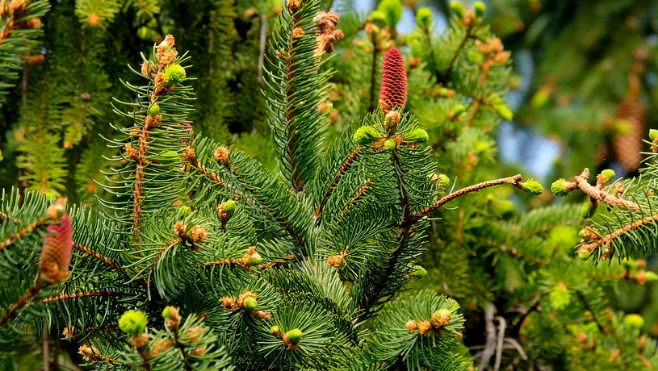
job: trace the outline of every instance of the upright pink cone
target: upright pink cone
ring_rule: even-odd
[[[72,225],[69,215],[65,213],[61,217],[59,221],[56,221],[49,225],[47,234],[44,240],[43,248],[40,262],[41,276],[44,280],[50,283],[60,283],[65,281],[69,275],[69,267],[72,255],[72,247],[73,243],[72,236]]]
[[[403,57],[397,49],[393,48],[386,53],[383,63],[379,101],[379,105],[386,113],[396,107],[402,107],[406,105],[407,97],[407,79],[405,65]]]

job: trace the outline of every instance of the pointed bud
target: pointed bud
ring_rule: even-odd
[[[390,138],[384,142],[384,147],[385,149],[390,151],[394,150],[397,146],[395,139]]]
[[[178,207],[178,212],[179,212],[181,216],[186,216],[190,215],[192,211],[190,207],[185,205],[183,206]]]
[[[148,111],[148,114],[151,116],[155,116],[160,114],[160,107],[158,103],[153,103],[155,104],[152,104]]]
[[[281,335],[281,331],[279,326],[277,325],[275,325],[271,327],[270,332],[272,335],[276,337],[280,337]]]

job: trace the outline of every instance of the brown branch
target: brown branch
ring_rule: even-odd
[[[403,215],[402,219],[398,224],[400,229],[399,236],[399,242],[393,252],[389,254],[389,258],[382,273],[379,276],[377,281],[373,287],[364,295],[363,302],[359,305],[360,313],[358,317],[359,321],[365,320],[369,313],[370,308],[375,305],[385,289],[389,279],[393,273],[405,247],[415,220],[410,209],[410,198],[406,188],[404,176],[400,171],[401,164],[397,155],[394,150],[390,159],[397,174],[396,178],[400,192],[400,199],[403,209]]]
[[[11,219],[14,224],[21,224],[22,222],[22,220],[15,218],[11,218],[7,213],[1,212],[0,213],[0,222],[1,222],[7,219]]]
[[[0,320],[0,327],[4,326],[10,321],[14,319],[17,315],[19,310],[25,306],[26,306],[28,301],[34,297],[44,286],[44,281],[40,280],[33,284],[23,296],[21,296],[17,302],[9,306],[8,310],[6,311],[4,315]]]
[[[187,353],[185,352],[185,348],[183,344],[180,343],[179,338],[178,328],[177,327],[173,329],[174,340],[175,346],[179,351],[180,352],[183,359],[184,370],[188,371],[192,371],[192,369],[189,364],[189,361]]]
[[[432,205],[418,212],[414,217],[418,218],[425,216],[434,210],[455,199],[466,194],[479,191],[483,189],[504,184],[508,184],[522,180],[521,174],[518,174],[511,177],[503,178],[484,182],[467,187],[451,193],[438,200]]]
[[[245,263],[244,258],[239,258],[235,259],[231,259],[219,260],[203,263],[200,267],[205,268],[216,266],[226,266],[230,268],[232,267],[239,266],[243,268],[248,269],[249,265]],[[283,258],[276,259],[270,262],[264,263],[257,266],[260,269],[265,269],[274,266],[280,265],[291,262],[296,259],[295,255],[288,255],[287,257]]]
[[[103,255],[98,252],[92,250],[88,247],[82,245],[78,243],[74,243],[73,248],[98,260],[108,265],[114,269],[118,271],[122,271],[121,267],[115,262],[108,257]]]
[[[287,257],[283,258],[276,259],[273,261],[265,263],[258,265],[259,270],[260,269],[265,269],[270,267],[284,264],[292,261],[296,259],[297,258],[293,255],[288,255]]]
[[[41,303],[45,303],[58,302],[67,300],[71,300],[83,298],[98,297],[118,297],[132,295],[132,293],[117,291],[92,291],[88,292],[79,292],[67,294],[63,294],[52,297],[45,298],[41,300]]]
[[[179,243],[183,241],[183,239],[181,238],[176,238],[166,243],[164,247],[161,248],[154,258],[151,265],[150,269],[152,272],[157,262],[161,255],[165,253],[170,247],[177,243]]]
[[[45,224],[48,219],[47,217],[44,217],[29,225],[15,233],[11,235],[6,239],[0,243],[0,251],[4,250],[13,243],[18,240],[31,233],[36,229],[41,226]]]
[[[581,245],[578,252],[590,252],[610,242],[615,239],[620,237],[631,231],[636,229],[642,226],[653,222],[658,221],[658,214],[654,214],[644,218],[629,224],[628,224],[621,228],[607,235],[602,236],[598,239],[596,241]]]
[[[597,187],[593,186],[588,183],[589,171],[584,171],[579,175],[574,177],[572,183],[567,185],[567,190],[573,190],[575,183],[575,187],[580,189],[591,198],[602,202],[608,205],[616,207],[623,210],[637,212],[642,208],[637,203],[620,198],[613,195],[602,189],[602,185]]]
[[[348,211],[353,205],[356,200],[361,196],[368,191],[369,188],[372,183],[372,179],[367,179],[363,186],[358,189],[356,193],[352,196],[350,200],[341,213],[341,215]]]
[[[138,347],[136,348],[138,353],[142,359],[142,367],[147,371],[151,371],[151,368],[149,363],[148,362],[148,357],[146,353],[145,352],[145,346],[141,346],[143,347]]]
[[[320,215],[327,201],[333,192],[334,189],[338,184],[341,178],[349,169],[360,153],[361,147],[357,145],[353,152],[349,155],[340,168],[337,173],[333,181],[326,191],[319,204],[316,210],[314,215],[314,219],[317,219]]]
[[[293,139],[296,126],[293,124],[294,120],[294,112],[296,107],[292,105],[295,95],[295,90],[291,82],[295,79],[296,67],[296,61],[294,58],[294,53],[297,46],[296,36],[291,35],[289,51],[286,60],[286,84],[287,88],[285,93],[286,107],[285,117],[287,121],[286,134],[288,138],[288,145],[287,152],[289,157],[292,185],[295,191],[300,192],[303,190],[303,181],[300,179],[301,175],[296,168],[297,160],[294,149],[297,140]],[[293,18],[289,28],[294,32],[302,18],[298,16]]]
[[[576,291],[578,297],[581,302],[585,307],[591,314],[593,319],[602,335],[608,335],[608,331],[604,328],[602,324],[597,318],[593,309],[582,292],[580,291]],[[620,356],[622,357],[622,361],[624,365],[624,369],[627,370],[629,369],[629,365],[626,359],[624,358],[622,350],[623,349],[621,341],[618,336],[612,323],[609,324],[611,328],[609,334],[611,334],[615,341],[620,351]]]

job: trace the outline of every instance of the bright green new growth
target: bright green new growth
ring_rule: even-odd
[[[658,137],[658,130],[656,129],[651,129],[650,128],[649,137],[651,141],[655,141]]]
[[[170,85],[174,84],[178,84],[184,81],[186,77],[186,71],[181,65],[177,64],[173,64],[168,66],[164,69],[164,74],[168,84]]]
[[[166,319],[170,318],[172,317],[174,313],[173,311],[175,308],[171,306],[166,306],[162,313],[162,317]]]
[[[551,191],[555,196],[562,197],[566,196],[569,193],[567,189],[568,182],[565,179],[561,178],[552,183],[551,187]]]
[[[232,213],[236,211],[237,206],[236,202],[233,200],[228,200],[222,204],[222,208],[224,212],[228,213]]]
[[[370,126],[362,126],[355,132],[353,136],[354,142],[360,145],[366,145],[371,143],[375,140],[380,138],[380,134],[374,127]]]
[[[148,322],[148,319],[146,313],[136,310],[131,310],[126,312],[120,317],[119,322],[119,328],[125,333],[130,336],[137,336],[141,335],[144,331]]]
[[[424,130],[420,128],[416,128],[407,133],[404,137],[404,140],[409,142],[424,143],[429,139],[429,137],[428,133]]]
[[[613,169],[606,169],[601,172],[601,173],[604,183],[606,183],[613,179],[616,175]]]
[[[438,183],[444,188],[448,187],[450,183],[450,179],[447,175],[443,174],[439,174],[438,177]]]
[[[244,299],[244,309],[248,311],[252,311],[256,309],[258,305],[258,304],[257,300],[253,297],[248,297]]]
[[[583,203],[581,210],[581,217],[584,219],[589,219],[593,217],[596,213],[597,209],[594,204],[590,201],[588,200]]]
[[[539,195],[543,192],[543,188],[541,184],[537,181],[531,178],[532,179],[526,180],[528,181],[518,183],[521,189],[526,192],[533,195]]]
[[[457,18],[462,19],[465,17],[465,10],[463,4],[459,1],[454,0],[450,2],[450,8],[452,12]]]
[[[157,103],[155,103],[151,105],[149,109],[149,115],[151,116],[155,116],[160,114],[160,105]]]
[[[421,27],[425,28],[429,28],[431,26],[432,22],[433,15],[431,9],[426,7],[424,7],[417,10],[416,17],[417,24]]]
[[[478,1],[474,3],[473,7],[474,15],[478,18],[482,18],[484,15],[486,10],[486,6],[483,2],[479,1]]]
[[[423,267],[419,265],[416,265],[413,267],[414,269],[413,275],[419,279],[420,279],[424,278],[427,274],[427,270]]]
[[[624,316],[624,324],[630,328],[633,329],[641,329],[644,325],[645,322],[643,317],[641,315],[632,313],[633,314],[628,314]]]
[[[496,104],[493,106],[496,111],[504,120],[511,121],[513,117],[513,113],[512,111],[507,105],[503,104]]]
[[[297,328],[294,329],[289,331],[288,330],[287,336],[288,340],[292,343],[295,344],[299,343],[302,339],[303,334],[301,330]]]
[[[377,10],[373,10],[369,18],[372,23],[379,27],[386,27],[388,24],[388,20],[387,16],[384,12]]]
[[[400,0],[383,0],[378,4],[377,10],[381,12],[385,15],[387,24],[390,28],[395,28],[398,23],[402,17],[404,10],[404,6]]]
[[[178,153],[178,152],[170,150],[166,150],[162,152],[161,152],[159,156],[159,161],[163,164],[172,164],[176,162],[180,157]]]
[[[384,147],[385,149],[390,151],[394,150],[397,146],[397,142],[392,138],[388,139],[384,142]]]

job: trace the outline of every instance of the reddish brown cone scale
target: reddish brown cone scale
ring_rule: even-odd
[[[403,57],[397,49],[393,48],[386,53],[383,63],[379,101],[379,106],[386,112],[396,107],[401,107],[405,106],[407,99],[407,79],[405,65]]]
[[[69,272],[69,266],[72,254],[72,225],[68,214],[64,214],[58,223],[51,224],[48,228],[48,234],[45,238],[40,262],[40,266],[43,279],[51,283],[63,282],[68,278]]]

